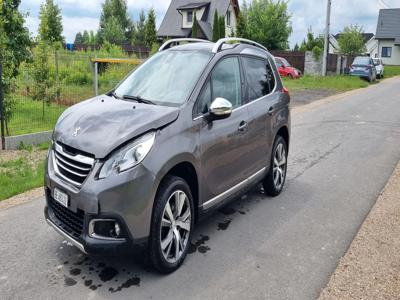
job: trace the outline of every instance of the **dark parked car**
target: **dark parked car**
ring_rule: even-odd
[[[137,246],[145,246],[156,269],[164,273],[172,272],[181,265],[188,251],[194,226],[201,217],[261,182],[266,194],[273,196],[280,194],[285,183],[290,132],[289,93],[283,86],[273,58],[265,48],[251,41],[228,38],[214,43],[189,39],[189,44],[173,46],[183,40],[172,40],[163,45],[158,53],[141,65],[111,92],[80,103],[65,111],[56,124],[48,157],[45,178],[46,203],[45,216],[48,223],[66,239],[85,253],[114,253],[118,251],[131,251]]]
[[[377,74],[374,62],[372,58],[359,56],[355,58],[353,63],[350,68],[349,75],[354,76],[356,76],[367,79],[370,82],[376,81],[377,77]]]

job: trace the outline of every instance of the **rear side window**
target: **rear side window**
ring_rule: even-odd
[[[243,65],[247,83],[247,93],[249,101],[253,101],[257,99],[267,95],[271,93],[275,87],[275,79],[274,74],[272,68],[270,64],[267,60],[260,59],[247,57],[242,57]]]
[[[210,77],[203,89],[198,99],[197,106],[197,113],[206,113],[211,105],[212,101],[219,97],[225,98],[231,102],[234,109],[241,106],[241,81],[239,61],[237,57],[229,57],[219,62],[212,72]]]

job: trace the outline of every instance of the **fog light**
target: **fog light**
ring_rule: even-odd
[[[116,220],[112,220],[108,219],[106,220],[98,219],[94,219],[90,221],[89,226],[89,236],[93,238],[102,239],[119,239],[122,237],[121,234],[122,231],[120,226]]]

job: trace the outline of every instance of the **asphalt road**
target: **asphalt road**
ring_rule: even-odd
[[[170,276],[161,276],[150,269],[141,257],[87,257],[68,244],[45,223],[43,216],[44,198],[0,212],[0,298],[51,299],[306,299],[316,298],[326,283],[388,179],[400,157],[400,78],[387,80],[369,88],[297,108],[293,111],[292,138],[287,187],[279,198],[269,198],[257,190],[232,203],[225,209],[214,214],[197,228],[195,241],[183,267]]]

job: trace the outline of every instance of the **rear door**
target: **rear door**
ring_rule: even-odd
[[[200,138],[202,190],[203,199],[209,200],[225,192],[246,179],[248,167],[248,129],[247,125],[249,117],[247,109],[242,106],[244,103],[242,99],[242,82],[239,58],[235,56],[225,58],[216,64],[207,82],[204,86],[197,101],[195,109],[200,113],[200,119],[202,114],[206,113],[213,100],[219,97],[225,98],[231,102],[234,109],[231,116],[225,119],[209,122],[203,119],[200,126]]]
[[[248,176],[252,175],[269,165],[274,138],[274,131],[273,124],[275,123],[276,113],[279,103],[279,95],[273,92],[276,90],[276,77],[270,62],[266,59],[244,55],[241,59],[246,81],[246,90],[245,97],[249,114],[248,152],[248,154],[251,158],[248,168],[249,171]]]

